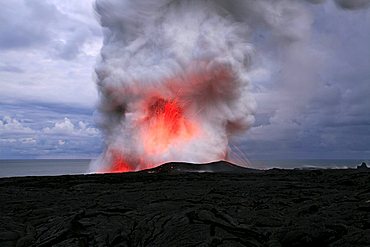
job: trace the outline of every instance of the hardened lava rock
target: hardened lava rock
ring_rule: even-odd
[[[241,170],[228,163],[214,163],[214,172],[205,171],[206,166],[193,167],[196,164],[173,163],[151,170],[134,173],[36,177],[0,178],[0,246],[172,246],[269,246],[274,247],[303,246],[370,246],[370,194],[369,185],[370,173],[355,169],[339,170],[284,170],[276,169],[264,171]]]

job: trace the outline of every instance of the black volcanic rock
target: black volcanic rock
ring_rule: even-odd
[[[366,171],[370,170],[367,166],[365,162],[362,162],[361,165],[357,166],[358,171],[359,170]]]
[[[254,169],[238,166],[229,162],[225,161],[219,161],[215,162],[202,164],[197,164],[181,162],[173,162],[167,163],[152,169],[145,170],[142,172],[153,173],[210,173],[233,173],[237,174],[250,173],[254,173],[263,172],[260,170]]]
[[[343,170],[277,170],[240,172],[238,167],[221,162],[213,164],[212,172],[205,172],[211,164],[198,167],[194,164],[171,163],[154,169],[136,173],[37,177],[0,178],[0,246],[130,246],[275,246],[279,247],[298,246],[328,246],[332,247],[353,246],[370,246],[370,192],[369,187],[370,173],[353,169]]]

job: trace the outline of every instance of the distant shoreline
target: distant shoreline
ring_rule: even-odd
[[[55,176],[62,175],[85,174],[89,172],[89,165],[92,159],[0,159],[0,177],[38,176]],[[303,159],[301,160],[252,160],[250,168],[261,169],[263,170],[275,168],[280,169],[305,169],[303,170],[312,169],[354,169],[363,161],[370,165],[370,160],[352,159],[354,160],[328,159]]]

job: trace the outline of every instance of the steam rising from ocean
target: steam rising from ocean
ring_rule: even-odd
[[[196,162],[209,162],[222,159],[230,160],[229,140],[234,136],[242,133],[252,126],[256,104],[250,92],[250,73],[255,52],[252,37],[255,30],[263,28],[271,32],[271,39],[278,44],[287,44],[283,50],[287,54],[286,59],[290,61],[296,50],[304,49],[305,42],[309,37],[312,20],[307,8],[307,2],[292,0],[212,0],[97,0],[95,7],[104,31],[104,44],[101,51],[101,58],[96,68],[97,81],[100,97],[98,121],[105,137],[106,149],[99,159],[91,164],[90,170],[97,172],[116,171],[131,171],[154,167],[163,163],[173,161]],[[369,6],[370,1],[360,0],[335,0],[336,4],[342,8],[355,9]],[[310,0],[311,4],[324,2],[319,0]]]

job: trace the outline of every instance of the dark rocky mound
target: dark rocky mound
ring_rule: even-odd
[[[370,170],[370,168],[368,168],[366,163],[364,162],[362,162],[361,165],[357,166],[357,169],[362,171],[366,171]]]
[[[168,164],[150,171],[120,174],[78,175],[71,176],[0,178],[0,246],[46,246],[183,246],[230,246],[303,247],[314,246],[319,247],[370,246],[370,173],[357,170],[286,170],[276,169],[258,172],[234,172],[237,168],[224,163],[215,163],[211,170],[227,171],[232,170],[233,172],[199,172],[195,165],[177,164]],[[202,171],[211,164],[203,166]],[[183,172],[187,170],[196,172]]]
[[[241,174],[246,173],[257,173],[262,171],[255,169],[247,168],[236,165],[226,161],[219,161],[215,162],[202,164],[197,164],[181,162],[173,162],[167,163],[152,169],[144,170],[144,172],[151,173],[164,173],[168,174],[168,173],[172,174],[179,173],[233,173],[237,174],[237,173]]]

